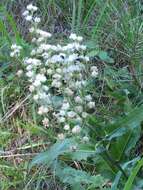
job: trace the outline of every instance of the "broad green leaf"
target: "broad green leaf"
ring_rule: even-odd
[[[88,55],[89,57],[93,57],[97,56],[99,51],[97,50],[93,50],[89,52]]]
[[[94,52],[96,48],[96,52],[98,48],[97,42],[92,40],[93,41],[86,41],[85,44],[87,47],[87,48],[91,50],[91,48]],[[98,52],[99,52],[99,51],[98,50]],[[89,53],[90,53],[90,52],[89,51]]]
[[[134,128],[139,127],[139,125],[143,119],[143,106],[141,106],[136,108],[135,108],[127,115],[119,119],[115,122],[112,124],[108,124],[106,128],[107,132],[112,132],[107,134],[109,135],[107,136],[110,136],[114,134],[114,132],[116,136],[118,136],[117,133],[118,130],[119,134],[120,137],[122,132],[124,135],[125,131],[126,130],[126,131],[130,130],[134,130]],[[126,129],[125,130],[123,128],[122,131],[121,133],[120,127],[121,129],[122,127]]]
[[[110,142],[110,146],[109,148],[111,152],[114,159],[119,161],[128,154],[130,150],[134,147],[140,136],[140,131],[141,129],[140,124],[143,119],[143,106],[139,106],[141,107],[136,108],[129,113],[128,115],[121,118],[113,124],[106,127],[107,130],[111,130],[110,134],[109,132],[105,139],[109,141]]]
[[[120,127],[122,128],[118,128],[113,131],[113,132],[108,135],[109,136],[105,138],[110,141],[115,138],[122,136],[129,130],[124,127]]]
[[[105,184],[106,179],[105,179],[100,175],[96,175],[92,176],[88,173],[82,170],[78,170],[74,168],[70,167],[66,165],[62,165],[58,163],[57,166],[56,170],[55,172],[58,177],[59,177],[62,182],[66,184],[70,184],[72,186],[76,184],[81,185],[79,184],[83,184],[87,185],[85,184],[91,185],[91,187],[97,188],[102,186],[103,184],[104,182]]]
[[[55,143],[48,151],[38,154],[32,161],[30,165],[30,168],[34,166],[34,165],[41,164],[46,164],[47,168],[48,167],[53,163],[53,161],[57,159],[59,155],[61,155],[70,150],[70,146],[72,145],[73,141],[72,139],[65,139],[64,141]]]
[[[55,108],[59,108],[62,104],[63,100],[63,97],[61,96],[53,96],[52,98],[52,102]]]
[[[95,156],[95,147],[85,144],[80,144],[75,152],[70,153],[69,155],[72,159],[73,160],[81,161],[82,160],[87,160],[87,158],[92,157],[94,154]]]
[[[101,60],[106,62],[109,63],[114,63],[114,60],[113,59],[109,57],[108,53],[104,51],[100,51],[98,55]]]

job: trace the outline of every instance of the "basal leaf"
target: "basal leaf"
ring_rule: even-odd
[[[138,127],[141,122],[142,120],[143,122],[143,106],[141,106],[136,108],[135,108],[127,115],[119,119],[115,122],[112,124],[108,124],[106,128],[107,132],[112,132],[107,134],[109,135],[107,136],[113,135],[113,130],[116,134],[118,130],[121,133],[120,127],[121,129],[122,127],[126,129],[124,130],[123,128],[122,131],[123,135],[125,132],[125,130],[132,130],[137,127]]]
[[[32,161],[30,165],[30,168],[34,166],[34,165],[41,164],[46,164],[48,168],[53,162],[53,161],[57,159],[59,155],[61,155],[65,153],[67,151],[68,151],[73,142],[72,139],[65,139],[64,141],[55,143],[48,151],[41,153],[35,157]]]
[[[76,184],[80,185],[83,184],[81,185],[86,185],[86,184],[90,185],[95,188],[102,187],[103,183],[105,183],[105,179],[100,175],[97,175],[91,176],[90,173],[84,172],[86,171],[76,169],[68,166],[64,164],[65,165],[60,165],[62,164],[58,163],[56,171],[55,171],[57,176],[58,176],[63,183],[70,184],[72,186]]]
[[[94,155],[95,155],[95,147],[85,144],[80,144],[82,145],[79,145],[77,150],[74,152],[70,153],[70,157],[72,158],[72,160],[82,161],[80,160],[88,160],[86,159]]]

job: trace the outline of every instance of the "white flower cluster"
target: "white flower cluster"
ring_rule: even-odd
[[[38,17],[34,17],[34,13],[39,9],[37,7],[32,5],[33,4],[29,4],[27,7],[26,11],[24,11],[23,16],[25,17],[26,21],[38,23],[40,23],[41,19]]]
[[[11,47],[11,51],[10,56],[13,57],[19,57],[20,55],[20,54],[22,47],[15,44],[14,43]]]
[[[87,80],[91,77],[96,77],[98,73],[96,65],[90,68],[90,64],[86,64],[89,62],[89,57],[85,56],[86,45],[82,45],[83,38],[72,33],[69,37],[70,43],[66,44],[60,44],[54,45],[49,43],[52,36],[49,32],[44,31],[38,28],[37,21],[33,15],[38,8],[30,4],[27,6],[27,10],[23,14],[26,20],[31,21],[31,26],[29,30],[33,37],[32,42],[34,47],[30,53],[30,57],[25,57],[24,62],[26,69],[26,75],[28,78],[30,84],[29,89],[33,96],[34,101],[39,105],[38,112],[42,120],[42,124],[46,127],[52,127],[53,125],[61,129],[62,133],[58,134],[58,138],[61,139],[65,138],[66,135],[78,135],[83,132],[83,128],[86,124],[86,119],[90,111],[95,109],[95,103],[91,94],[89,94],[85,91],[87,84]],[[84,135],[83,141],[86,142],[88,141],[88,137]],[[87,68],[91,72],[91,76],[87,76]]]
[[[90,70],[91,70],[91,76],[96,78],[98,74],[98,70],[96,66],[92,66]]]

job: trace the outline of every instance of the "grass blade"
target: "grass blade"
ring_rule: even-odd
[[[137,176],[137,174],[142,166],[143,166],[143,158],[139,161],[138,162],[134,169],[132,170],[131,174],[128,179],[125,185],[124,190],[131,190],[132,186],[136,176]]]
[[[77,1],[73,0],[73,5],[72,18],[72,31],[73,33],[75,29],[76,17],[76,2]]]
[[[83,4],[83,0],[79,0],[78,7],[77,20],[77,24],[76,31],[78,34],[80,27],[81,23],[81,19],[82,15],[81,16]]]
[[[94,9],[96,2],[97,1],[93,1],[93,2],[90,7],[83,21],[83,28],[85,28],[92,14],[92,12]]]
[[[108,2],[107,0],[103,7],[101,11],[98,19],[97,22],[92,31],[92,39],[95,38],[97,32],[99,27],[102,22],[102,19],[106,17],[104,17],[105,15],[105,11],[107,7],[108,3]]]

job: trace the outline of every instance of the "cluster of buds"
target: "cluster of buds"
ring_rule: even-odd
[[[86,45],[82,45],[83,38],[73,33],[69,36],[69,44],[60,44],[54,45],[51,43],[49,43],[52,36],[49,32],[44,31],[38,28],[37,21],[36,17],[33,16],[37,8],[31,4],[27,6],[27,10],[23,14],[26,20],[31,21],[31,25],[29,31],[33,38],[32,41],[34,47],[30,53],[30,57],[26,57],[23,61],[26,68],[26,75],[30,84],[29,89],[33,96],[33,100],[36,102],[39,107],[37,111],[41,118],[42,124],[46,127],[50,127],[54,126],[59,128],[62,132],[58,136],[59,139],[63,139],[66,136],[76,135],[79,136],[84,136],[83,141],[87,143],[88,139],[84,131],[84,128],[86,124],[86,119],[90,111],[95,109],[95,103],[93,99],[92,94],[86,92],[86,87],[91,77],[96,77],[98,73],[97,66],[90,67],[89,61],[89,57],[85,56]],[[59,98],[61,102],[55,102]],[[91,76],[89,74],[91,70]]]

